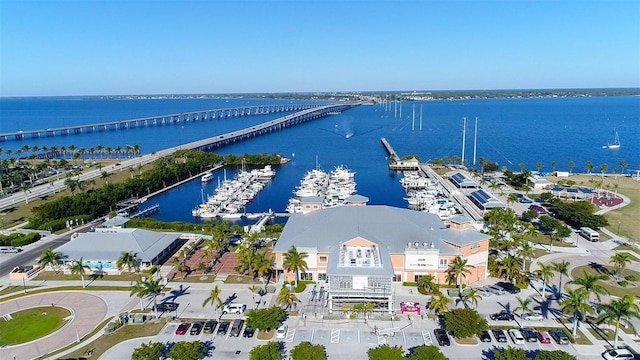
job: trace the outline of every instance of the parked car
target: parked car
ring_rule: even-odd
[[[203,328],[204,324],[203,322],[194,322],[192,326],[190,331],[190,335],[199,335]]]
[[[524,328],[520,330],[520,331],[525,339],[526,342],[537,342],[538,340],[536,336],[536,334],[532,329],[526,328]]]
[[[505,293],[504,289],[498,286],[494,285],[490,285],[485,287],[488,291],[496,295],[502,295]]]
[[[451,346],[451,343],[448,335],[444,329],[435,329],[434,332],[435,337],[437,342],[439,346]]]
[[[181,323],[176,330],[176,335],[185,335],[191,325],[191,323]]]
[[[169,312],[174,311],[178,308],[179,304],[174,302],[165,302],[157,304],[157,311],[162,312]]]
[[[635,359],[635,356],[630,350],[626,349],[614,349],[606,351],[605,352],[601,354],[603,358],[608,360],[619,359]]]
[[[284,324],[277,328],[276,333],[276,338],[281,339],[285,338],[286,334],[287,334],[288,326],[285,324]]]
[[[498,282],[496,285],[503,289],[505,291],[511,294],[516,294],[520,292],[522,290],[513,284],[509,282]]]
[[[483,342],[491,342],[492,340],[490,334],[488,330],[483,330],[481,336],[480,335],[480,340]]]
[[[203,331],[206,334],[210,334],[214,332],[215,328],[217,325],[217,321],[215,320],[210,320],[205,323]]]
[[[255,329],[247,325],[243,333],[243,337],[249,337],[249,338],[253,337],[254,333],[255,333]]]
[[[494,337],[495,338],[497,342],[504,343],[508,342],[505,334],[503,330],[499,329],[495,329],[493,330],[492,330]]]
[[[238,303],[231,303],[229,304],[224,306],[223,310],[223,314],[230,313],[234,313],[239,314],[243,313],[246,309],[246,305]]]
[[[525,339],[521,332],[517,329],[509,329],[508,332],[514,344],[523,344],[525,343]]]
[[[222,335],[226,335],[227,332],[230,325],[230,322],[228,321],[221,321],[218,327],[217,334]]]
[[[538,340],[541,344],[551,344],[551,340],[549,334],[545,331],[539,331],[535,333]]]
[[[557,344],[569,344],[569,339],[565,333],[561,330],[557,329],[553,329],[549,331],[549,335],[554,339]]]
[[[483,287],[476,289],[476,292],[480,295],[484,297],[492,296],[493,294],[492,292],[488,290],[486,286],[484,287]]]
[[[524,196],[519,199],[520,204],[521,203],[529,203],[529,204],[533,202],[532,200]]]
[[[490,317],[493,320],[507,321],[511,321],[514,320],[514,315],[511,313],[506,311],[502,311],[502,312],[491,314]]]
[[[537,312],[533,313],[526,313],[523,317],[524,320],[537,321],[541,321],[545,318],[544,317],[541,313]]]
[[[231,325],[230,337],[238,337],[240,334],[241,333],[244,322],[244,320],[240,319],[235,319],[233,322],[232,327]]]

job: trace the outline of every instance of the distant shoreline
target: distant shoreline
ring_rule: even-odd
[[[114,95],[80,95],[58,96],[28,96],[0,97],[0,100],[41,99],[80,100],[84,99],[101,100],[163,100],[174,99],[178,100],[189,99],[245,99],[249,100],[264,99],[306,100],[327,101],[349,101],[373,99],[392,101],[420,101],[494,99],[556,98],[622,96],[640,96],[640,88],[578,88],[574,89],[507,89],[485,90],[432,90],[376,91],[344,91],[330,92],[256,93],[202,94],[146,94]]]

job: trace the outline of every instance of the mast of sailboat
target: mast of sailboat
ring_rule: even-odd
[[[473,159],[473,166],[477,165],[476,164],[476,159],[477,141],[477,133],[478,121],[478,117],[476,117],[475,120],[474,139]]]
[[[420,117],[419,130],[422,131],[422,122],[423,118],[422,114],[423,116],[422,109],[422,103],[420,106]]]
[[[402,120],[402,103],[400,100],[399,105],[399,116]]]
[[[461,164],[464,164],[465,158],[465,153],[466,135],[466,117],[464,117],[463,120],[463,128],[462,147],[462,151]]]
[[[397,104],[397,100],[394,100],[394,118],[397,118],[397,112],[398,108]]]
[[[412,131],[416,130],[415,129],[415,104],[413,104],[412,122]]]

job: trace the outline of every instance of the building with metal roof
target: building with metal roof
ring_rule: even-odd
[[[380,205],[344,206],[293,214],[289,219],[273,250],[275,257],[275,269],[279,275],[284,275],[289,280],[293,280],[296,275],[283,268],[285,253],[295,246],[298,251],[306,253],[307,271],[300,275],[300,279],[326,282],[328,287],[327,304],[330,310],[335,310],[346,304],[373,302],[381,309],[393,310],[393,283],[417,281],[421,276],[433,275],[437,282],[446,283],[446,271],[453,260],[459,256],[475,266],[464,282],[469,283],[485,279],[487,275],[488,246],[490,237],[477,231],[468,221],[458,218],[447,227],[436,214]]]
[[[489,210],[496,208],[504,208],[507,206],[503,202],[498,199],[488,192],[483,189],[480,189],[472,192],[468,195],[469,199],[479,208],[484,211]]]
[[[130,228],[96,228],[94,232],[81,233],[74,237],[67,243],[56,249],[64,255],[62,263],[69,263],[82,258],[84,265],[94,270],[118,272],[116,262],[123,252],[130,252],[139,262],[139,267],[144,268],[159,264],[173,253],[180,243],[179,234],[163,233],[140,229]]]
[[[459,172],[457,172],[449,177],[449,179],[456,187],[461,188],[477,188],[478,184],[473,180],[469,178],[465,175]]]

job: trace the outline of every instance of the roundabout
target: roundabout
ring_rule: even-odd
[[[21,344],[36,340],[52,333],[63,327],[72,317],[72,312],[60,306],[49,306],[47,307],[39,307],[22,310],[9,314],[4,314],[3,318],[0,322],[0,346],[9,346]]]
[[[107,315],[108,307],[107,303],[99,297],[91,294],[80,292],[68,292],[64,291],[27,296],[0,303],[0,317],[9,314],[18,314],[21,310],[36,308],[41,310],[40,315],[50,309],[59,307],[71,313],[70,319],[59,328],[50,329],[46,333],[42,333],[34,340],[25,343],[14,345],[8,345],[0,348],[0,359],[34,359],[78,341],[91,332]]]

